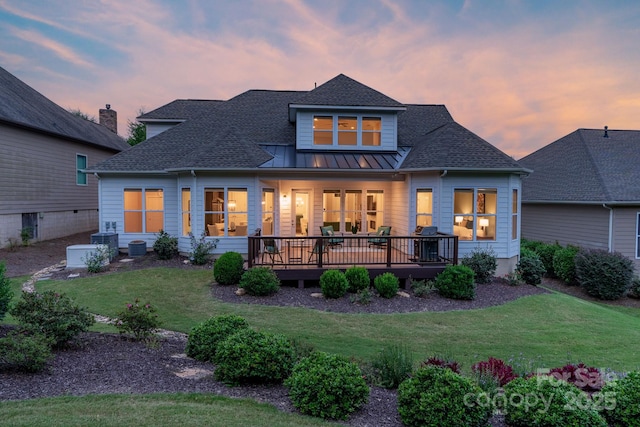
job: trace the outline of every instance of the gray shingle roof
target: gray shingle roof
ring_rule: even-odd
[[[343,74],[339,75],[310,91],[296,102],[297,104],[306,105],[341,106],[389,107],[404,107],[404,105],[393,99],[365,85],[350,78]]]
[[[608,130],[606,139],[602,129],[579,129],[521,159],[518,163],[534,171],[523,182],[523,201],[578,202],[640,202],[640,147],[640,131],[630,130]]]
[[[0,120],[8,124],[24,127],[54,135],[100,146],[115,151],[128,150],[129,146],[124,140],[103,126],[81,118],[69,112],[56,104],[20,80],[0,66]]]
[[[91,171],[104,172],[150,172],[188,170],[253,169],[284,166],[284,160],[274,158],[277,154],[273,147],[284,146],[283,155],[289,155],[296,142],[296,124],[289,120],[289,105],[307,105],[311,92],[287,91],[250,90],[226,101],[210,101],[178,100],[144,115],[142,119],[160,119],[165,114],[167,119],[186,119],[184,122],[132,148],[90,168]],[[446,108],[441,105],[403,105],[343,75],[342,74],[316,89],[353,87],[357,98],[369,106],[382,105],[406,108],[398,113],[398,153],[387,153],[392,156],[393,168],[400,169],[440,168],[453,167],[477,169],[522,169],[515,161],[488,143],[454,122]],[[333,97],[329,92],[322,96],[323,104],[336,102],[343,96]],[[337,105],[357,105],[354,101],[343,99]],[[286,162],[291,167],[301,168],[299,162]],[[338,163],[338,157],[329,157]]]

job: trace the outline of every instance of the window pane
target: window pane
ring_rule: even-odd
[[[329,116],[315,116],[313,125],[314,131],[314,145],[333,145],[333,117]]]
[[[335,231],[339,231],[340,227],[341,199],[341,194],[340,190],[324,190],[323,195],[323,226],[332,225]]]
[[[224,189],[217,188],[213,189],[205,189],[205,227],[209,230],[209,225],[214,226],[218,229],[219,235],[224,235],[225,224],[225,217],[224,212],[225,206]]]
[[[488,213],[495,214],[497,210],[497,189],[479,189],[476,200],[476,212],[479,214],[483,214]]]
[[[363,117],[362,122],[362,146],[381,146],[381,118],[369,117]]]
[[[163,212],[151,212],[147,211],[146,214],[146,233],[157,233],[164,228],[163,223]]]
[[[366,215],[367,225],[367,232],[376,232],[378,227],[385,225],[384,222],[383,212],[384,208],[384,197],[383,190],[369,190],[366,197],[367,207]]]
[[[87,157],[83,155],[77,155],[77,159],[76,157],[77,163],[77,169],[85,169],[87,166]]]
[[[163,210],[163,190],[149,189],[145,191],[145,196],[146,210],[150,210],[159,211]]]
[[[125,223],[124,230],[125,233],[142,233],[142,212],[140,211],[137,212],[133,211],[134,212],[128,211],[130,212],[124,211],[124,219]]]
[[[86,173],[81,172],[80,169],[85,169],[87,166],[87,157],[83,155],[76,155],[76,169],[77,169],[76,173],[77,185],[86,185],[87,183],[87,178]]]
[[[454,192],[454,213],[459,214],[473,214],[474,210],[473,201],[473,197],[474,191],[471,189],[456,189]]]
[[[512,194],[512,213],[518,213],[518,191],[517,189],[513,189]]]
[[[142,189],[124,189],[124,210],[142,210]]]
[[[486,239],[495,240],[495,226],[496,226],[495,222],[496,216],[478,216],[478,226],[476,230],[476,234],[479,238]]]
[[[187,236],[191,231],[191,193],[189,188],[183,188],[181,198],[182,222],[182,235]]]
[[[350,117],[340,116],[338,119],[338,145],[357,145],[357,117]]]
[[[275,193],[274,189],[263,189],[262,196],[262,216],[261,235],[273,235],[274,229],[273,225],[274,213]]]
[[[351,227],[356,227],[356,231],[362,231],[362,190],[346,190],[345,199],[345,210],[344,231],[349,232],[353,231]]]
[[[428,226],[432,225],[432,189],[417,189],[416,196],[416,226]]]

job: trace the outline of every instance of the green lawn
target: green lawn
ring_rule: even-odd
[[[498,307],[469,311],[412,313],[385,315],[332,313],[306,309],[223,303],[212,299],[210,292],[212,276],[211,271],[191,271],[168,269],[153,269],[65,281],[45,281],[37,283],[38,290],[53,289],[67,294],[94,313],[112,316],[137,297],[156,306],[164,328],[186,332],[197,323],[215,315],[232,313],[245,317],[255,329],[277,332],[313,343],[317,349],[368,359],[386,344],[405,343],[413,350],[416,363],[434,354],[454,357],[467,371],[472,363],[492,356],[508,360],[528,361],[539,367],[557,367],[569,362],[584,362],[589,365],[627,371],[639,369],[640,310],[596,304],[558,293],[525,297]],[[0,403],[4,426],[155,426],[159,425],[268,426],[308,426],[335,425],[299,415],[281,413],[271,406],[244,400],[231,399],[205,394],[171,394],[173,395],[64,397]],[[94,330],[115,332],[115,328],[105,325],[95,325]],[[18,298],[23,277],[12,282]]]
[[[472,363],[492,356],[507,359],[514,357],[529,359],[547,367],[559,366],[569,362],[582,362],[595,366],[623,370],[639,369],[640,355],[636,343],[640,341],[640,316],[632,309],[613,308],[557,293],[526,297],[501,306],[478,310],[392,314],[340,314],[307,309],[224,303],[213,300],[210,294],[212,272],[159,268],[66,281],[44,281],[38,283],[38,289],[53,289],[66,293],[94,313],[112,316],[127,303],[138,297],[155,305],[165,328],[186,332],[197,323],[215,315],[232,313],[245,317],[255,329],[283,333],[289,337],[309,341],[321,350],[368,359],[386,344],[407,343],[413,351],[416,362],[434,354],[452,356],[468,369]],[[114,330],[102,325],[98,330]]]

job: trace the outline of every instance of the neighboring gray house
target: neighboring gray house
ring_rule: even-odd
[[[391,226],[393,236],[408,236],[418,226],[436,226],[439,231],[459,235],[460,257],[479,246],[495,249],[503,273],[512,268],[519,255],[519,217],[521,176],[529,172],[513,159],[454,121],[444,105],[403,104],[342,74],[310,91],[250,90],[226,101],[177,100],[137,118],[147,126],[148,140],[88,169],[100,178],[100,223],[117,222],[120,246],[126,248],[129,241],[143,239],[151,246],[160,228],[179,238],[180,251],[190,251],[189,232],[199,235],[203,231],[219,240],[216,253],[233,250],[247,255],[247,236],[260,227],[263,236],[318,236],[320,226],[332,225],[336,232],[375,232],[380,225]]]
[[[95,177],[80,171],[90,164],[102,161],[129,147],[127,143],[116,134],[115,110],[101,110],[101,118],[112,124],[112,130],[74,115],[54,103],[0,67],[0,245],[5,246],[10,238],[19,241],[22,229],[29,229],[34,240],[46,240],[98,228],[98,182]]]
[[[518,163],[534,171],[523,182],[522,213],[522,238],[576,245],[587,248],[594,248],[620,252],[635,262],[636,270],[640,271],[640,183],[640,131],[626,130],[603,129],[579,129],[523,158]]]

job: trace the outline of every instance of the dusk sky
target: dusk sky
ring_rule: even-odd
[[[403,103],[445,104],[456,121],[515,158],[519,158],[579,128],[640,129],[640,2],[633,0],[542,1],[538,0],[397,1],[385,0],[314,1],[286,0],[225,1],[119,0],[89,1],[69,0],[0,0],[0,65],[62,107],[78,109],[95,117],[107,102],[118,112],[119,133],[126,137],[128,120],[134,120],[140,107],[149,111],[176,99],[228,99],[249,89],[309,90],[342,73]]]

